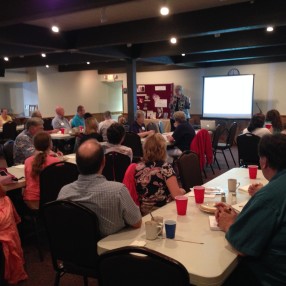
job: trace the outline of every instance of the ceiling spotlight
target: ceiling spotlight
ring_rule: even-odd
[[[54,33],[58,33],[59,31],[59,27],[57,26],[52,26],[51,29]]]
[[[47,54],[43,53],[40,55],[44,58],[47,56],[45,55]]]
[[[266,30],[268,31],[266,32],[272,32],[274,30],[273,26],[268,26]]]
[[[9,61],[9,58],[8,57],[4,57],[4,61]]]
[[[172,44],[176,44],[177,43],[177,39],[174,37],[173,36],[170,40],[170,41]]]
[[[162,6],[160,9],[160,14],[164,16],[168,15],[169,13],[169,8],[166,6]]]
[[[180,54],[184,57],[185,55],[185,53]]]
[[[49,68],[49,65],[46,65],[46,68]]]
[[[87,63],[86,61],[87,65],[91,65],[90,64],[89,60]]]

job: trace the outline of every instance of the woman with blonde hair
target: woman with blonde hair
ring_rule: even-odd
[[[166,146],[166,141],[160,133],[158,133],[148,136],[144,144],[143,153],[143,162],[138,163],[135,170],[135,183],[142,215],[145,215],[171,201],[175,196],[184,194],[186,192],[179,187],[175,172],[170,164],[166,162],[167,155]]]
[[[81,136],[79,145],[81,144],[85,141],[89,139],[95,139],[100,142],[103,142],[103,136],[98,133],[98,129],[99,125],[95,117],[89,117],[85,119],[85,133]]]
[[[32,209],[39,209],[40,192],[40,188],[39,177],[40,173],[44,168],[53,163],[60,161],[55,153],[51,152],[52,146],[52,142],[51,137],[48,133],[44,132],[38,132],[33,138],[33,142],[36,150],[34,154],[30,157],[25,160],[25,169],[26,187],[23,194],[23,198],[28,207]]]

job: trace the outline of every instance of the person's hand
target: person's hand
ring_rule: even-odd
[[[248,189],[248,192],[250,196],[252,196],[263,187],[263,184],[261,183],[254,183],[256,184],[251,184]]]
[[[219,213],[225,209],[229,209],[231,206],[225,203],[221,202],[217,203],[216,202],[215,206],[217,209],[215,213],[215,217],[218,222],[218,219]]]
[[[218,223],[218,225],[223,231],[227,232],[229,228],[234,222],[237,216],[237,213],[228,205],[224,203],[218,203],[217,205],[216,203],[217,210],[215,214],[216,219]]]
[[[58,151],[56,152],[57,156],[62,157],[63,155],[64,154],[60,151]]]
[[[7,176],[0,176],[0,183],[1,185],[5,185],[13,183],[13,182],[12,178],[14,177],[8,174]]]
[[[57,133],[61,130],[57,129],[53,129],[52,131],[51,129],[51,133]]]
[[[174,140],[174,138],[172,136],[168,135],[166,137],[169,142],[173,142]]]

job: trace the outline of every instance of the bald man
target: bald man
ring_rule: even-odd
[[[124,184],[112,181],[107,181],[105,177],[102,175],[102,171],[105,165],[105,159],[103,149],[96,139],[89,139],[80,145],[76,153],[76,161],[78,169],[80,173],[78,180],[63,187],[58,195],[58,199],[66,199],[80,203],[93,211],[97,215],[99,223],[99,227],[102,235],[105,236],[117,232],[127,226],[138,228],[140,227],[142,222],[140,210],[131,197],[128,190]]]
[[[71,129],[71,126],[69,122],[64,116],[65,112],[63,107],[59,106],[57,106],[55,110],[56,115],[52,121],[52,125],[54,129],[60,129],[62,128]]]

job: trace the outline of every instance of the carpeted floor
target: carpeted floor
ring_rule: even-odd
[[[26,221],[24,226],[22,224],[22,232],[26,234],[22,236],[22,245],[26,262],[25,267],[29,276],[29,279],[18,284],[22,286],[48,286],[53,285],[55,276],[51,261],[50,253],[49,253],[47,240],[46,240],[44,234],[42,239],[43,245],[44,261],[40,263],[40,261],[35,241],[33,237],[27,238],[25,236],[28,231],[28,228],[32,226]],[[206,169],[207,178],[203,180],[206,182],[223,173],[228,170],[226,164],[222,155],[218,153],[217,158],[221,167],[220,171],[215,164],[214,168],[215,174],[214,176],[210,168]],[[75,275],[65,274],[61,279],[60,286],[74,286],[83,285],[83,278]],[[231,169],[235,166],[232,159],[228,151],[225,151]],[[89,286],[98,286],[97,280],[93,279],[89,279]],[[237,161],[237,148],[233,146],[232,150],[236,161]],[[2,163],[0,160],[0,166]]]

